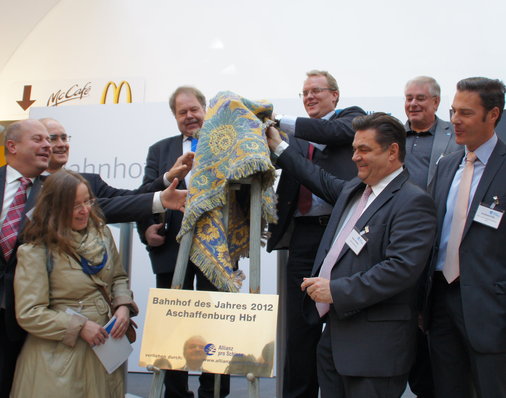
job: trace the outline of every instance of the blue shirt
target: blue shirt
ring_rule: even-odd
[[[447,198],[446,207],[446,212],[443,223],[438,255],[436,265],[436,270],[441,272],[445,261],[449,235],[450,235],[451,226],[455,204],[462,175],[465,163],[465,158],[468,151],[466,147],[465,151],[465,155],[462,160],[452,182]],[[474,151],[477,158],[474,164],[474,168],[470,192],[468,210],[472,202],[478,185],[482,176],[487,163],[498,140],[497,136],[495,133],[492,137]]]

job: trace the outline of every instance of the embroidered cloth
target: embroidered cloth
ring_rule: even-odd
[[[273,188],[275,177],[275,169],[270,159],[270,153],[265,137],[265,130],[269,124],[266,118],[272,115],[272,104],[265,101],[251,101],[231,92],[220,92],[211,100],[202,129],[198,133],[199,143],[194,161],[185,212],[178,240],[187,232],[195,230],[190,254],[190,258],[220,291],[237,292],[243,279],[241,271],[234,271],[234,267],[239,258],[249,254],[249,185],[241,185],[240,191],[230,189],[231,183],[257,174],[261,175],[262,187],[262,221],[265,223],[277,222],[275,194]],[[229,208],[228,221],[225,209],[227,203]]]

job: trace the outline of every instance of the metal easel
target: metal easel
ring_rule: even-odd
[[[250,238],[249,247],[250,269],[250,278],[249,289],[250,293],[259,294],[260,290],[261,227],[261,175],[257,174],[250,177],[229,184],[230,191],[240,189],[240,184],[251,185],[250,194]],[[182,238],[180,244],[174,275],[171,287],[173,289],[182,289],[190,253],[194,232],[189,230]],[[149,398],[161,398],[163,383],[166,371],[150,365],[146,370],[154,372]],[[249,398],[259,398],[259,380],[253,373],[249,373],[245,376],[248,381]],[[220,398],[220,384],[221,374],[215,374],[214,391],[214,398]],[[228,225],[228,217],[229,211],[228,202],[225,208],[225,226]]]

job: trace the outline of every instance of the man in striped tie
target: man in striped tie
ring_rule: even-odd
[[[415,305],[416,282],[422,273],[431,249],[436,227],[434,205],[429,195],[410,181],[407,171],[403,169],[405,150],[405,130],[397,119],[382,113],[354,118],[353,160],[358,168],[358,177],[348,182],[333,176],[295,152],[291,145],[282,142],[276,130],[272,128],[268,131],[268,143],[277,158],[277,164],[290,173],[314,193],[333,205],[331,216],[317,252],[311,277],[305,278],[301,288],[307,292],[303,305],[304,313],[308,321],[316,324],[326,322],[326,326],[318,345],[317,354],[318,379],[322,398],[400,397],[405,390],[408,375],[414,356],[417,316]]]
[[[16,264],[16,250],[20,243],[18,237],[23,227],[26,213],[33,206],[41,184],[39,176],[48,166],[50,151],[49,135],[43,124],[35,120],[24,120],[10,124],[5,133],[5,156],[7,165],[0,168],[0,200],[2,207],[0,218],[0,349],[0,396],[5,397],[9,396],[16,360],[24,340],[25,332],[20,328],[15,319],[14,306],[13,280]]]

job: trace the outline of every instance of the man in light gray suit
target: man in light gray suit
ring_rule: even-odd
[[[411,180],[421,187],[426,188],[431,182],[437,164],[442,157],[461,148],[455,141],[454,132],[451,123],[439,119],[436,115],[440,102],[440,87],[436,80],[431,77],[419,76],[408,81],[405,87],[405,111],[408,119],[405,124],[406,136],[406,157],[405,166],[409,172]]]
[[[429,195],[422,189],[409,181],[409,174],[402,168],[405,154],[405,130],[397,119],[382,113],[354,118],[353,160],[357,166],[358,176],[350,181],[339,180],[302,156],[292,146],[283,142],[272,127],[267,133],[269,146],[277,157],[277,164],[316,194],[334,207],[318,249],[310,279],[305,277],[301,287],[306,293],[303,311],[309,323],[328,322],[317,349],[318,375],[322,398],[389,398],[400,397],[405,389],[407,378],[414,356],[415,340],[418,316],[415,307],[416,283],[423,270],[430,253],[436,227],[434,204]]]

